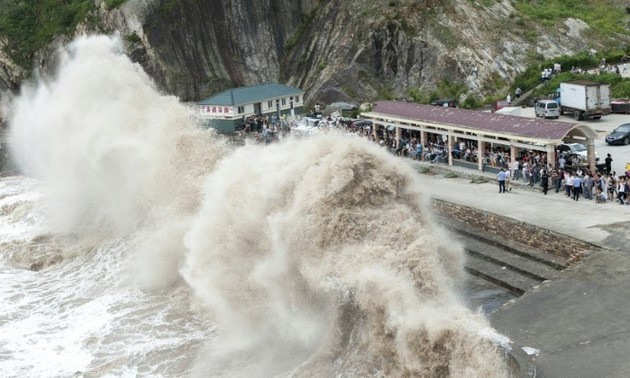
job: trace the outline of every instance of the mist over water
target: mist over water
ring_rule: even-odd
[[[398,376],[507,377],[502,351],[484,336],[493,333],[483,316],[466,309],[457,291],[462,279],[462,251],[431,223],[413,170],[378,146],[341,134],[320,135],[305,139],[286,138],[280,144],[233,146],[213,131],[200,129],[189,109],[173,97],[160,93],[147,75],[124,55],[121,41],[113,36],[80,37],[60,53],[60,67],[52,78],[41,78],[14,101],[11,110],[11,139],[14,156],[27,176],[0,181],[0,244],[0,277],[13,284],[0,291],[0,299],[11,304],[0,315],[0,333],[9,335],[0,347],[0,371],[10,371],[9,376],[132,376],[259,377]],[[32,341],[33,349],[17,346],[24,337]],[[36,357],[36,350],[46,350],[49,362]]]
[[[62,233],[76,233],[92,237],[124,236],[138,231],[141,259],[152,260],[150,268],[162,266],[157,275],[150,269],[134,274],[135,278],[147,278],[147,285],[161,285],[164,281],[171,282],[177,277],[177,262],[183,251],[182,239],[188,219],[197,210],[203,177],[226,151],[226,142],[211,131],[198,128],[190,111],[174,97],[161,94],[139,65],[131,62],[122,52],[122,43],[119,39],[105,36],[80,37],[60,53],[60,66],[53,78],[41,78],[35,86],[26,87],[12,109],[11,133],[10,138],[15,157],[25,174],[45,181],[48,194],[47,208],[51,230]]]

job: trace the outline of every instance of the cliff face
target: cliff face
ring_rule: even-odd
[[[527,65],[529,55],[549,57],[581,51],[586,47],[598,49],[611,42],[617,46],[627,42],[627,36],[618,36],[614,42],[597,40],[583,21],[568,19],[550,34],[533,20],[520,18],[509,0],[491,2],[460,0],[129,0],[117,9],[108,10],[103,0],[95,0],[99,8],[94,12],[100,21],[98,26],[81,25],[76,32],[119,32],[127,43],[130,56],[141,64],[165,91],[177,95],[185,101],[202,99],[228,87],[277,81],[307,89],[307,100],[312,103],[351,99],[361,101],[387,97],[400,98],[409,96],[410,91],[430,91],[442,82],[454,83],[479,96],[487,95],[511,79]],[[29,69],[17,67],[6,57],[0,54],[0,89],[14,90]],[[48,53],[41,53],[35,64],[46,69]],[[472,73],[475,66],[479,75]]]
[[[224,88],[279,80],[282,70],[280,64],[284,56],[287,40],[296,33],[300,25],[300,17],[312,11],[317,4],[316,0],[253,0],[247,1],[217,0],[163,0],[142,2],[130,1],[118,10],[113,11],[116,15],[108,19],[106,29],[122,31],[127,36],[134,34],[141,38],[129,38],[132,57],[142,63],[151,76],[167,90],[186,100],[200,99]]]
[[[287,78],[310,91],[312,97],[326,103],[341,98],[370,99],[387,97],[408,98],[410,90],[427,93],[443,82],[455,84],[478,96],[490,95],[526,68],[529,56],[541,56],[546,58],[583,51],[587,47],[598,49],[627,40],[627,36],[619,36],[618,42],[596,40],[587,24],[579,20],[568,19],[551,34],[533,20],[520,18],[509,0],[493,2],[488,6],[482,6],[477,2],[461,0],[442,1],[438,0],[388,2],[390,7],[358,0],[344,1],[328,2],[321,10],[297,49],[290,51],[286,58]]]

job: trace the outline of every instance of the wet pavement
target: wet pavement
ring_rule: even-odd
[[[493,326],[511,339],[515,347],[531,347],[540,351],[535,358],[537,377],[630,377],[630,272],[630,206],[612,202],[597,204],[591,200],[581,199],[577,202],[553,190],[544,196],[538,187],[531,188],[518,181],[513,182],[511,192],[499,194],[495,174],[478,172],[463,168],[441,166],[433,166],[434,175],[422,175],[422,190],[430,197],[483,210],[532,224],[597,245],[603,248],[563,271],[556,279],[544,283],[537,288],[506,304],[491,314],[490,319]],[[472,183],[471,176],[481,176],[489,179],[487,183]],[[446,178],[442,170],[447,168],[460,177]],[[433,164],[409,161],[417,168]]]

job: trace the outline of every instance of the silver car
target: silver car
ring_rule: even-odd
[[[557,102],[553,100],[539,100],[535,105],[535,113],[536,117],[551,118],[555,119],[559,118],[560,112],[559,106]]]
[[[584,159],[588,158],[587,157],[587,146],[583,144],[579,143],[563,143],[555,147],[559,153],[563,155],[576,154],[580,156]],[[599,156],[596,151],[595,153],[596,158]]]

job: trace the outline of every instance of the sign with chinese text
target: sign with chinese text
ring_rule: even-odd
[[[202,105],[201,104],[200,109],[201,114],[207,116],[218,116],[231,117],[234,115],[234,111],[233,107],[229,106]]]

